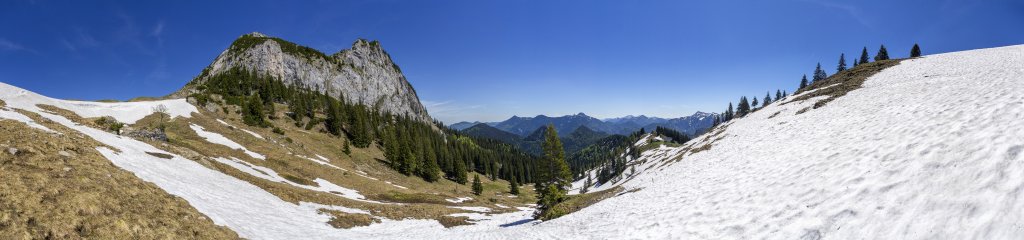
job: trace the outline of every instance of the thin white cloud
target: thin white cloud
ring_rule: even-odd
[[[24,46],[21,45],[11,41],[4,38],[0,38],[0,50],[8,51],[12,51],[27,50]]]
[[[156,24],[152,30],[151,29],[150,35],[156,37],[160,37],[163,31],[165,24],[165,22],[161,20],[161,21]]]
[[[823,7],[835,9],[845,12],[847,14],[861,25],[868,28],[873,28],[866,17],[862,13],[861,9],[855,6],[841,3],[834,2],[823,0],[799,0],[799,1],[807,3],[815,4]]]
[[[480,105],[463,105],[450,100],[446,101],[438,101],[422,100],[421,102],[433,118],[446,122],[453,121],[457,119],[464,119],[470,116],[476,115],[478,110],[484,106]]]

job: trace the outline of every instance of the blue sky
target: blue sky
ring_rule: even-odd
[[[512,116],[561,115],[583,112],[599,118],[641,114],[674,118],[698,111],[719,111],[742,95],[762,97],[768,90],[795,88],[801,75],[811,72],[819,61],[832,73],[840,52],[856,56],[865,45],[873,55],[880,44],[885,44],[893,57],[905,57],[913,43],[920,43],[925,54],[1019,44],[1024,43],[1024,1],[949,0],[945,1],[837,1],[815,0],[744,1],[238,1],[35,1],[0,2],[0,81],[58,98],[92,100],[164,95],[178,89],[204,68],[239,35],[256,30],[330,53],[349,47],[356,38],[379,39],[402,69],[433,116],[449,123],[465,120],[498,121]]]

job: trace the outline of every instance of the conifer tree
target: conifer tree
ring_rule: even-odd
[[[783,93],[783,98],[784,98],[788,96],[788,92],[784,90]]]
[[[846,70],[846,67],[845,54],[841,54],[837,68],[837,73],[842,71]]]
[[[918,57],[922,56],[921,55],[921,51],[918,45],[918,44],[915,43],[911,50],[910,55],[911,58]]]
[[[750,110],[750,106],[747,98],[745,96],[740,99],[738,104],[737,109],[736,117],[743,117],[747,114],[748,114]]]
[[[587,177],[585,181],[583,186],[581,187],[580,194],[583,194],[588,192],[593,183],[592,182],[592,178],[590,174],[588,173],[587,172]]]
[[[864,64],[869,62],[869,57],[868,52],[866,47],[864,47],[861,55],[858,64]]]
[[[801,78],[800,84],[798,88],[799,91],[799,89],[803,89],[808,86],[808,81],[805,74],[804,76],[803,74],[802,80]]]
[[[341,110],[340,103],[332,99],[327,99],[328,103],[327,106],[325,124],[326,129],[332,134],[336,135],[340,135],[341,131],[342,131],[343,119],[341,116]]]
[[[858,66],[858,61],[855,60],[857,59],[854,59],[853,64],[853,66],[854,68]]]
[[[473,194],[478,196],[482,194],[483,192],[483,187],[480,178],[478,174],[476,174],[475,173],[473,182],[472,187]]]
[[[814,72],[813,77],[812,83],[815,82],[823,80],[826,78],[827,78],[827,74],[821,67],[820,63],[818,63]]]
[[[267,126],[267,124],[263,117],[264,114],[263,109],[263,104],[259,93],[257,93],[253,96],[249,97],[244,106],[243,111],[243,121],[245,124],[250,126],[265,127]]]
[[[455,182],[463,185],[467,183],[467,168],[465,163],[461,160],[455,160],[453,174],[452,172],[452,176],[448,177],[450,178]]]
[[[519,185],[517,180],[516,177],[513,176],[510,181],[510,189],[509,193],[513,195],[518,195],[520,194]]]
[[[782,93],[780,89],[777,89],[775,100],[777,101],[782,99],[783,98]]]
[[[770,92],[766,92],[766,95],[763,102],[763,105],[766,106],[768,105],[773,101],[771,97]]]
[[[551,207],[564,200],[568,187],[570,186],[571,176],[568,165],[565,161],[565,155],[563,147],[554,126],[549,124],[546,129],[545,140],[542,147],[543,151],[543,156],[537,167],[536,182],[535,186],[538,197],[538,211],[534,216],[539,218]]]
[[[347,155],[351,155],[351,151],[349,142],[346,138],[343,143],[343,153]]]
[[[876,61],[884,60],[888,60],[889,58],[886,48],[883,46],[882,44],[877,54],[874,59]]]
[[[724,120],[726,122],[731,120],[734,116],[733,106],[731,102],[730,102],[728,106],[728,108],[726,112],[726,116]]]
[[[758,105],[759,101],[758,103],[758,98],[754,97],[752,97],[751,107],[753,108],[757,108],[759,104]]]

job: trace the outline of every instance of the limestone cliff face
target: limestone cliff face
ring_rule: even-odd
[[[431,120],[413,88],[406,79],[398,67],[381,47],[379,42],[360,39],[354,42],[350,49],[345,49],[332,55],[326,55],[315,50],[258,33],[251,33],[242,36],[216,58],[212,64],[198,77],[193,82],[201,82],[212,76],[236,67],[275,77],[290,85],[303,86],[325,92],[332,96],[343,96],[346,102],[363,104],[385,112],[413,117],[425,121]],[[187,95],[195,84],[190,83],[186,88],[174,94],[179,95]]]

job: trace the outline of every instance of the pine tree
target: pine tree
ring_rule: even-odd
[[[754,108],[758,108],[756,107],[760,104],[757,103],[759,103],[757,98],[756,97],[752,97],[751,107]]]
[[[581,187],[580,194],[583,194],[588,192],[593,183],[592,182],[592,178],[590,174],[589,173],[585,173],[587,174],[587,177],[585,181],[583,186]]]
[[[865,64],[869,62],[869,57],[868,52],[866,47],[864,47],[861,55],[858,64]]]
[[[780,89],[777,89],[775,100],[777,101],[782,99],[783,98],[782,93]]]
[[[730,121],[734,116],[733,106],[731,102],[730,102],[728,106],[728,108],[726,112],[726,116],[724,121]]]
[[[518,195],[520,194],[518,181],[517,181],[516,177],[513,176],[510,181],[510,189],[509,193],[513,195]]]
[[[845,54],[841,54],[837,68],[837,73],[842,71],[846,70],[846,67]]]
[[[787,91],[784,90],[783,93],[783,98],[784,98],[788,96],[789,96],[787,92]]]
[[[571,176],[568,165],[565,161],[565,155],[563,147],[558,137],[557,131],[554,126],[549,124],[546,129],[545,140],[542,146],[543,152],[543,156],[537,166],[536,182],[535,186],[538,197],[538,211],[535,217],[538,218],[554,205],[564,200],[568,187],[570,186]]]
[[[748,114],[750,110],[750,106],[747,98],[745,96],[740,99],[738,104],[737,109],[736,117],[743,117],[747,114]]]
[[[920,57],[921,55],[921,51],[918,45],[918,44],[915,43],[911,50],[910,55],[911,58]]]
[[[269,124],[264,120],[263,104],[259,93],[257,93],[253,96],[248,98],[243,108],[243,121],[245,124],[250,126],[265,127]]]
[[[346,138],[343,143],[343,153],[347,155],[351,155],[351,151],[349,142]]]
[[[340,135],[342,128],[344,119],[341,116],[341,110],[340,103],[332,99],[327,99],[328,101],[326,113],[325,126],[328,131],[332,134],[336,135]]]
[[[888,60],[889,58],[886,48],[883,46],[882,44],[877,54],[874,59],[876,61],[884,60]]]
[[[812,83],[815,82],[817,82],[823,80],[828,76],[826,72],[822,69],[820,63],[818,63],[814,72],[813,77]]]
[[[477,174],[473,176],[475,177],[474,178],[473,182],[472,187],[473,194],[478,196],[482,194],[483,192],[483,187],[480,178],[478,174]]]
[[[448,177],[451,179],[455,182],[463,185],[467,183],[467,169],[465,163],[461,160],[455,160],[454,169],[452,174],[453,175]]]
[[[763,102],[763,105],[766,106],[768,105],[773,101],[771,97],[770,92],[766,92],[766,95]]]
[[[801,78],[800,84],[798,88],[799,91],[799,89],[803,89],[808,86],[808,81],[805,74],[804,76],[803,74],[802,80]]]

